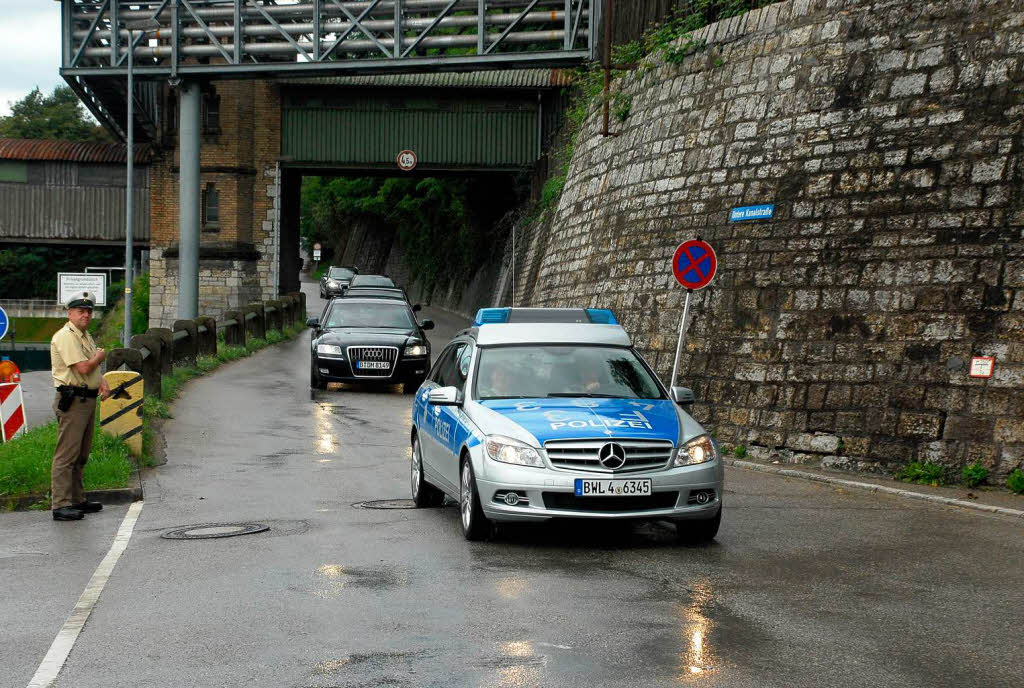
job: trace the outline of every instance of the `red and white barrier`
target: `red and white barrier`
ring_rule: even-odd
[[[24,407],[21,385],[14,383],[1,383],[0,388],[0,437],[5,442],[9,441],[18,435],[27,432],[27,422]]]

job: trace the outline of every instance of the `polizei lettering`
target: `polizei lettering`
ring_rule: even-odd
[[[577,429],[586,428],[613,429],[640,429],[653,430],[653,427],[643,414],[638,411],[633,413],[627,413],[616,419],[605,417],[555,421],[550,424],[552,430],[557,430],[563,428],[572,428]]]

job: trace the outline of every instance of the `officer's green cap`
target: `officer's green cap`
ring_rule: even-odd
[[[78,292],[71,296],[66,303],[66,308],[70,310],[77,307],[82,308],[94,309],[95,303],[95,297],[92,293],[85,291],[81,292]]]

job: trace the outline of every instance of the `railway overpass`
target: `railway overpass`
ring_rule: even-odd
[[[130,129],[161,152],[151,171],[155,320],[197,316],[202,290],[214,301],[271,298],[297,280],[298,218],[282,208],[297,197],[296,175],[288,176],[288,169],[383,169],[401,150],[426,142],[420,170],[459,170],[465,173],[528,168],[538,157],[546,121],[545,106],[562,85],[553,69],[577,66],[593,57],[602,4],[599,0],[317,0],[286,2],[267,0],[62,0],[62,75],[102,124],[125,139]],[[540,73],[544,82],[474,79],[473,74],[498,70],[508,74]],[[444,78],[455,71],[447,87],[421,81],[386,83],[389,74]],[[357,84],[329,79],[376,78],[377,94],[355,96]],[[127,101],[129,73],[134,114],[129,128]],[[332,142],[327,154],[308,144],[320,139]],[[386,94],[403,88],[401,100]]]

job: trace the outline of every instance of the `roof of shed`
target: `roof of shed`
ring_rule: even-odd
[[[126,144],[48,140],[0,138],[0,160],[49,161],[65,161],[93,163],[127,164],[127,148]],[[150,163],[152,156],[151,149],[145,145],[136,145],[135,150],[135,162],[141,164]]]
[[[278,82],[288,84],[363,87],[412,87],[435,88],[471,88],[476,89],[493,88],[516,89],[559,88],[571,84],[571,74],[568,70],[556,69],[520,69],[488,71],[388,74],[300,78],[280,78]]]

